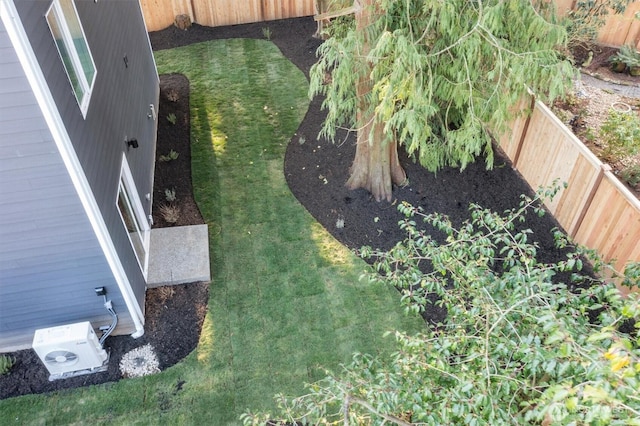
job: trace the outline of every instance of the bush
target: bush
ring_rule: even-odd
[[[635,164],[625,167],[620,173],[620,177],[632,187],[638,185],[640,182],[640,164]]]
[[[616,54],[610,57],[609,60],[612,64],[623,64],[626,69],[629,70],[640,67],[640,52],[638,52],[634,46],[630,45],[623,45]]]
[[[640,149],[640,119],[634,112],[622,112],[611,110],[606,120],[601,127],[600,134],[604,147],[602,154],[603,158],[609,161],[617,161],[628,156],[635,155]]]
[[[404,204],[398,207],[408,217],[401,224],[408,237],[387,253],[363,249],[363,257],[377,259],[371,279],[401,289],[403,302],[410,311],[429,310],[434,302],[447,310],[447,317],[443,323],[428,328],[423,334],[412,336],[395,332],[398,350],[388,361],[358,354],[343,372],[308,386],[308,394],[294,399],[277,397],[283,421],[310,424],[430,424],[508,425],[523,424],[638,424],[640,405],[637,390],[640,385],[640,342],[632,325],[632,334],[622,333],[619,328],[640,319],[640,299],[636,293],[624,300],[615,286],[581,270],[587,251],[577,250],[568,254],[565,260],[554,263],[541,263],[536,260],[537,246],[528,241],[529,231],[515,228],[529,210],[543,214],[537,200],[524,198],[520,207],[500,215],[475,205],[471,206],[472,220],[455,229],[448,218],[437,214],[426,215],[420,209]],[[629,265],[625,285],[638,284],[640,265]],[[265,416],[244,414],[244,424],[264,424]],[[441,244],[428,235],[433,228],[443,232],[447,237]],[[565,237],[557,233],[557,244],[562,247],[571,247]],[[427,223],[426,229],[418,226],[416,217]]]

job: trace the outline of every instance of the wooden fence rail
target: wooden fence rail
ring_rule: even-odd
[[[511,134],[500,138],[500,145],[515,167],[533,188],[551,186],[556,179],[567,183],[566,189],[561,190],[552,201],[547,203],[547,207],[565,230],[576,242],[598,251],[606,261],[612,261],[616,270],[622,272],[627,262],[640,261],[640,202],[617,178],[611,171],[610,167],[602,162],[542,103],[536,101],[530,118],[521,117],[515,120]],[[531,100],[524,100],[520,106],[527,107]]]
[[[314,0],[140,0],[148,31],[155,31],[163,29],[173,24],[175,16],[181,14],[188,14],[192,21],[201,25],[213,27],[267,21],[280,19],[301,17],[315,15]]]
[[[308,16],[315,15],[315,3],[322,5],[326,4],[326,0],[140,0],[145,18],[148,31],[154,31],[161,30],[173,24],[175,16],[182,14],[188,14],[193,22],[206,26],[222,26]],[[604,27],[600,30],[599,41],[605,44],[617,46],[625,44],[634,44],[640,51],[640,20],[635,17],[636,13],[640,13],[640,2],[635,1],[628,6],[624,15],[618,15],[610,16]],[[560,13],[565,14],[574,7],[576,0],[554,0]]]

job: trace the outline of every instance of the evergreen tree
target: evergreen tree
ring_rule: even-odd
[[[327,116],[321,135],[334,140],[337,127],[346,126],[358,131],[356,154],[347,186],[352,189],[366,188],[379,200],[391,198],[392,184],[401,184],[406,178],[397,156],[397,144],[404,145],[408,153],[431,172],[446,166],[464,167],[480,155],[484,155],[489,168],[493,161],[490,131],[504,132],[513,116],[513,106],[530,89],[545,100],[551,100],[564,93],[574,72],[571,64],[558,52],[566,50],[566,30],[561,26],[552,24],[539,14],[530,0],[355,0],[355,16],[340,16],[328,27],[329,39],[319,48],[319,61],[311,70],[310,96],[323,95]]]

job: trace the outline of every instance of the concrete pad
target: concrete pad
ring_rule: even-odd
[[[150,288],[166,285],[173,285],[194,282],[210,281],[211,277],[210,273],[209,252],[208,225],[199,225],[151,229],[150,244],[150,254],[148,270],[147,285]]]

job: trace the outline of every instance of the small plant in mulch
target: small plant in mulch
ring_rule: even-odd
[[[159,161],[164,162],[169,162],[175,160],[179,157],[179,153],[172,149],[169,153],[165,155],[161,155],[159,158]]]
[[[5,355],[1,355],[0,358],[0,375],[6,374],[12,368],[15,363],[15,359],[11,356]]]
[[[166,97],[167,99],[172,102],[177,102],[179,99],[179,95],[177,91],[173,89],[171,89],[167,92]]]
[[[177,197],[176,196],[176,192],[174,188],[168,189],[167,187],[164,192],[166,201],[170,202],[171,203],[175,202]]]
[[[272,34],[272,32],[270,28],[268,27],[263,27],[262,29],[262,33],[263,37],[267,40],[271,40]]]
[[[166,117],[169,122],[173,125],[175,125],[177,120],[177,118],[175,114],[173,113],[171,113]]]
[[[180,218],[180,207],[177,205],[172,203],[170,204],[162,204],[159,209],[160,214],[164,220],[168,223],[173,224],[177,223]]]

